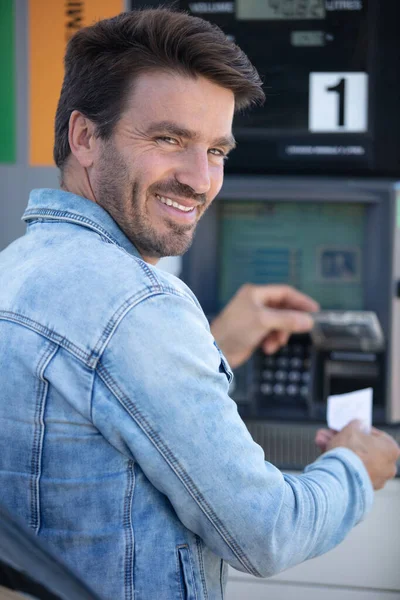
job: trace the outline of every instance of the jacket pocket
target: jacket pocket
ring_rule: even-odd
[[[196,588],[195,585],[193,567],[189,547],[185,544],[177,547],[177,557],[178,581],[180,585],[180,596],[181,600],[197,600]]]

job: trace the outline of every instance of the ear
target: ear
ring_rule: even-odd
[[[95,128],[93,122],[76,110],[74,110],[71,114],[69,122],[69,143],[72,153],[76,158],[82,167],[88,168],[92,166],[95,156],[96,139],[94,135]]]

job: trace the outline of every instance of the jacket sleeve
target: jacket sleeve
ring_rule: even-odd
[[[129,309],[120,321],[99,361],[97,374],[109,391],[106,398],[93,396],[92,414],[94,423],[110,443],[135,460],[155,487],[168,497],[181,522],[190,530],[200,536],[211,550],[237,569],[258,576],[269,576],[328,550],[340,542],[371,506],[373,494],[370,480],[361,460],[349,450],[342,448],[327,453],[297,476],[283,474],[265,459],[262,449],[253,441],[228,394],[228,375],[227,368],[210,332],[204,315],[191,299],[178,294],[163,293],[151,296]]]

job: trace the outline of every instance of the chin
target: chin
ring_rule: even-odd
[[[177,256],[181,256],[186,253],[189,249],[192,243],[193,239],[193,233],[191,231],[189,235],[179,236],[178,240],[176,238],[170,241],[164,239],[164,243],[161,242],[159,248],[160,252],[158,257]]]
[[[193,238],[191,235],[190,239],[186,239],[185,242],[181,241],[181,243],[167,243],[160,241],[156,241],[152,244],[136,245],[142,255],[150,259],[154,260],[158,260],[165,257],[182,256],[190,247],[192,243]]]

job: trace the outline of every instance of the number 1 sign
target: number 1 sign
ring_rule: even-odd
[[[309,131],[314,132],[366,132],[368,127],[368,74],[359,72],[355,73],[344,72],[338,73],[333,72],[329,73],[310,73],[309,94]]]

